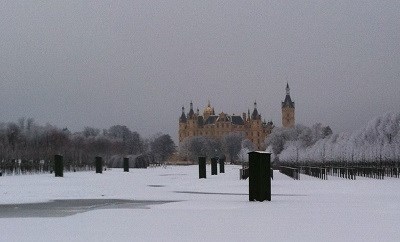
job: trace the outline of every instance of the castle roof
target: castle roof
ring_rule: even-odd
[[[290,95],[286,95],[284,102],[282,102],[282,108],[288,107],[293,108],[294,108],[294,104],[295,104],[291,99]]]
[[[231,120],[232,124],[239,125],[244,125],[244,122],[242,117],[241,116],[233,115],[235,116],[231,116]]]
[[[214,124],[218,118],[218,116],[214,115],[209,116],[205,121],[204,124]]]
[[[204,120],[203,116],[198,116],[197,121],[199,126],[202,126],[204,124]]]
[[[226,114],[223,112],[216,116],[214,110],[209,101],[205,111],[206,115],[201,115],[198,113],[196,114],[193,109],[193,104],[191,101],[190,106],[190,112],[185,115],[183,106],[182,109],[182,113],[180,117],[179,121],[183,123],[188,122],[186,121],[190,119],[194,119],[197,121],[197,125],[201,126],[206,125],[210,125],[215,124],[218,122],[229,122],[235,125],[245,125],[246,121],[250,121],[248,119],[257,120],[261,119],[261,115],[259,113],[257,109],[257,104],[258,103],[254,102],[254,109],[251,115],[249,109],[247,117],[244,113],[244,116],[236,115],[235,114],[231,115]],[[243,120],[246,119],[248,120]]]

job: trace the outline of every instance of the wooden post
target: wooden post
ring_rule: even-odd
[[[220,173],[225,173],[224,165],[225,163],[225,158],[219,158]]]
[[[271,154],[264,152],[250,152],[249,155],[249,200],[252,201],[256,200],[257,201],[262,201],[266,200],[271,201],[271,173],[270,171],[271,167],[270,162]]]
[[[218,158],[214,157],[212,158],[211,159],[211,175],[216,175],[218,174],[217,169],[218,171]]]
[[[204,178],[206,178],[206,157],[198,157],[199,169],[199,179]]]
[[[102,167],[103,169],[102,165],[103,167],[102,161],[102,157],[96,157],[95,159],[96,173],[102,173]]]
[[[129,158],[125,157],[123,160],[123,164],[124,172],[129,172]]]
[[[63,156],[59,155],[55,155],[54,161],[54,165],[55,177],[63,177],[63,167],[64,169],[63,160]]]

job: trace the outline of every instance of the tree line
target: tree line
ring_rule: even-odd
[[[275,156],[275,160],[281,163],[319,164],[324,163],[330,164],[334,163],[345,166],[350,165],[376,164],[388,165],[400,162],[400,113],[389,113],[374,118],[359,130],[349,133],[343,133],[333,134],[329,128],[318,124],[310,128],[304,126],[298,125],[292,129],[274,129],[267,141]]]
[[[16,122],[0,123],[0,164],[3,171],[8,167],[19,167],[19,171],[23,172],[30,169],[39,170],[51,169],[50,163],[56,154],[60,154],[64,156],[65,167],[68,169],[72,167],[79,168],[92,166],[95,156],[102,156],[107,166],[107,160],[116,155],[124,156],[129,155],[146,154],[151,156],[155,162],[161,162],[166,160],[175,150],[175,144],[169,135],[160,133],[151,138],[147,139],[142,138],[136,131],[132,131],[127,127],[123,125],[115,125],[103,130],[91,127],[85,127],[82,131],[72,133],[66,128],[62,129],[49,124],[43,126],[36,124],[32,118],[21,118]]]

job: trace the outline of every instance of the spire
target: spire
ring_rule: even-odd
[[[257,104],[255,100],[254,104],[254,108],[251,118],[254,120],[259,119],[259,114],[257,108]]]
[[[286,91],[286,95],[285,99],[282,103],[282,108],[287,107],[294,108],[294,103],[291,99],[290,94],[290,90],[289,85],[287,82]]]
[[[182,112],[181,116],[179,120],[181,123],[186,123],[187,119],[184,111],[184,107],[182,105]]]
[[[193,104],[191,100],[190,105],[190,110],[188,114],[188,118],[193,118],[194,117]]]
[[[290,95],[290,90],[289,85],[287,82],[286,91],[286,95]]]

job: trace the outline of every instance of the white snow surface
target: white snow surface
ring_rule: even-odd
[[[97,175],[93,171],[87,172],[65,173],[63,178],[57,178],[52,174],[21,175],[0,177],[0,204],[43,202],[56,199],[123,199],[146,200],[178,200],[175,202],[150,206],[150,209],[99,209],[64,217],[0,218],[0,241],[400,241],[400,179],[388,178],[381,180],[357,177],[357,181],[331,177],[324,181],[301,174],[301,180],[294,180],[275,171],[272,183],[272,202],[248,202],[248,180],[239,180],[239,166],[227,165],[226,173],[211,177],[210,166],[207,166],[207,179],[198,179],[198,166],[174,166],[143,169],[131,169],[128,174],[119,169],[108,170]],[[195,193],[176,193],[180,192],[197,192]]]

